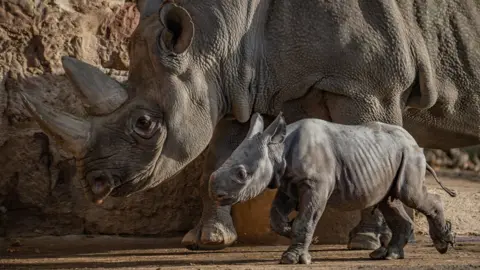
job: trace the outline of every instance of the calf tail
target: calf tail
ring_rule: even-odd
[[[442,188],[444,190],[452,197],[456,197],[457,194],[456,191],[453,190],[446,187],[441,183],[432,167],[427,163],[426,164],[426,170],[431,173],[437,182]]]

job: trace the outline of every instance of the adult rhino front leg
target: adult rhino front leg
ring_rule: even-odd
[[[187,249],[196,250],[202,249],[207,250],[213,250],[222,249],[231,245],[237,239],[237,235],[231,215],[231,206],[219,206],[209,198],[208,184],[209,178],[212,172],[216,170],[231,154],[244,138],[248,132],[249,124],[242,124],[234,120],[222,120],[217,126],[209,146],[206,161],[201,179],[201,194],[203,205],[203,210],[201,219],[197,225],[184,236],[182,243]]]
[[[362,124],[374,121],[378,121],[395,125],[402,125],[402,115],[400,105],[400,101],[393,97],[389,100],[385,99],[381,101],[374,97],[367,97],[355,99],[345,96],[328,93],[326,94],[327,106],[333,123],[334,122],[344,124]],[[375,250],[382,246],[385,246],[390,240],[392,234],[386,223],[381,211],[372,207],[360,211],[361,219],[357,225],[349,234],[349,238],[347,246],[349,249],[370,250]],[[413,209],[405,207],[405,210],[410,218],[413,219]],[[414,242],[414,234],[411,234],[409,241]]]

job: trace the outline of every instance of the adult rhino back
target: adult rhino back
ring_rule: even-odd
[[[89,119],[79,119],[46,107],[39,102],[26,102],[43,129],[77,155],[92,200],[100,201],[108,195],[125,196],[154,186],[172,177],[210,145],[202,182],[225,160],[246,134],[248,127],[245,123],[253,112],[274,116],[283,109],[288,122],[310,116],[344,124],[355,124],[378,121],[405,126],[422,146],[446,148],[479,143],[479,54],[480,37],[476,1],[427,1],[323,1],[319,0],[289,1],[233,0],[175,1],[149,0],[143,5],[140,23],[132,36],[129,49],[130,69],[127,91],[86,66],[76,62],[64,63],[64,68],[91,109]],[[222,248],[231,244],[236,238],[228,206],[217,207],[209,198],[206,185],[202,185],[204,211],[199,225],[185,236],[183,243],[191,248]],[[90,85],[84,83],[86,73],[96,77]],[[57,116],[70,122],[66,125],[59,124]],[[99,104],[108,104],[102,110]]]
[[[375,120],[404,125],[424,147],[439,148],[459,147],[478,143],[479,129],[478,119],[480,109],[478,100],[480,81],[480,53],[478,49],[480,37],[479,16],[475,1],[440,1],[436,2],[420,1],[303,1],[299,3],[274,2],[270,19],[282,26],[267,31],[266,58],[272,61],[268,64],[272,88],[276,98],[274,104],[270,103],[273,111],[278,111],[285,102],[308,95],[313,91],[321,91],[324,99],[315,106],[308,104],[307,114],[318,116],[338,122],[355,124]],[[320,107],[325,107],[322,112],[312,113]],[[288,108],[283,108],[288,115]]]

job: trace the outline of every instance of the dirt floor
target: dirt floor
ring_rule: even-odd
[[[314,263],[309,266],[287,266],[278,264],[278,260],[286,246],[236,246],[220,251],[189,251],[179,246],[180,239],[176,238],[164,239],[115,237],[102,236],[94,237],[78,236],[56,237],[43,237],[32,239],[25,239],[19,243],[5,243],[0,254],[0,268],[5,269],[143,269],[279,269],[304,269],[308,268],[321,269],[341,268],[386,269],[465,269],[480,268],[480,237],[458,237],[456,247],[443,255],[437,253],[429,240],[425,236],[419,235],[415,244],[406,245],[406,258],[402,260],[380,261],[375,261],[368,259],[368,251],[347,251],[344,245],[314,245],[310,248]]]
[[[443,194],[444,205],[446,209],[446,216],[450,217],[459,234],[455,248],[442,255],[437,252],[426,234],[426,222],[420,219],[416,221],[417,243],[407,245],[405,252],[406,258],[402,260],[384,261],[373,261],[368,258],[369,251],[348,251],[345,245],[312,245],[310,249],[314,264],[307,266],[293,266],[279,265],[278,261],[286,245],[267,246],[237,245],[220,251],[189,251],[180,246],[180,238],[129,237],[107,236],[69,236],[55,237],[51,236],[17,239],[0,239],[0,269],[246,269],[256,270],[262,269],[379,269],[480,269],[480,182],[477,174],[471,176],[450,174],[441,178],[444,183],[459,192],[459,197],[450,198]],[[427,185],[431,191],[439,194],[443,193],[433,179],[427,179]]]

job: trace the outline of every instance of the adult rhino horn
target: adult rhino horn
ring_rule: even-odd
[[[83,96],[81,98],[88,113],[96,116],[108,114],[120,107],[128,98],[128,93],[117,81],[105,74],[99,69],[87,63],[71,57],[64,56],[62,59],[62,63],[66,74],[80,93]]]
[[[86,149],[91,132],[91,123],[88,121],[66,113],[58,111],[40,102],[31,96],[22,91],[23,92],[19,92],[24,105],[43,130],[51,136],[63,147],[70,151],[76,156],[81,156]]]

